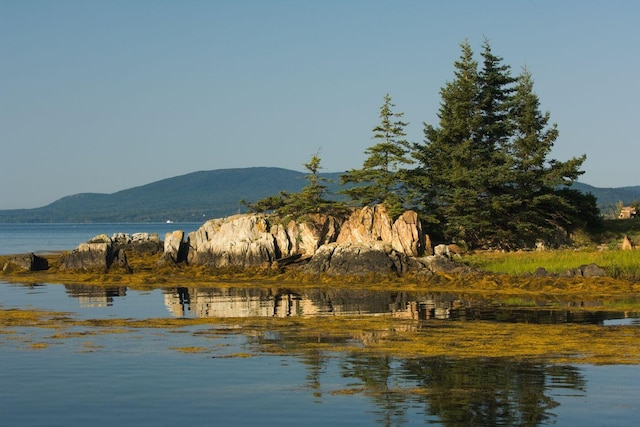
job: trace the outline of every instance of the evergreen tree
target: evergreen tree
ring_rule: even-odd
[[[518,79],[514,96],[511,114],[514,132],[509,148],[514,189],[520,202],[514,221],[517,227],[516,231],[523,245],[531,245],[537,238],[553,242],[560,233],[565,233],[578,226],[593,225],[598,222],[598,211],[594,200],[568,188],[583,172],[579,170],[586,157],[582,156],[563,162],[548,158],[559,134],[556,123],[550,124],[550,113],[541,113],[538,98],[533,89],[533,79],[530,72],[525,68]]]
[[[549,114],[540,114],[538,98],[533,91],[533,82],[528,71],[518,78],[510,76],[510,68],[492,53],[489,43],[485,40],[482,54],[483,62],[480,71],[468,41],[461,44],[462,54],[454,66],[455,79],[441,89],[442,103],[438,114],[439,126],[424,124],[424,145],[415,144],[412,155],[418,162],[418,167],[409,172],[407,181],[412,189],[413,201],[419,205],[422,214],[446,240],[462,242],[471,247],[517,248],[530,244],[539,238],[550,240],[562,230],[567,231],[587,217],[593,218],[595,206],[585,198],[580,200],[578,195],[558,188],[570,185],[582,173],[579,169],[585,157],[574,158],[565,162],[547,159],[558,133],[555,125],[549,125]]]
[[[380,112],[381,123],[373,129],[373,139],[379,142],[367,148],[365,152],[368,156],[361,169],[351,169],[341,176],[341,184],[355,183],[362,184],[341,191],[360,206],[376,203],[384,203],[392,219],[398,216],[404,211],[404,191],[402,187],[404,170],[399,166],[413,163],[409,155],[411,146],[405,138],[406,134],[404,130],[408,124],[400,120],[404,113],[393,112],[394,105],[390,96],[386,94]]]
[[[318,153],[311,157],[309,162],[303,165],[310,173],[305,177],[309,184],[303,188],[300,192],[296,193],[281,192],[275,196],[270,196],[253,203],[241,201],[250,211],[263,213],[270,211],[284,218],[298,219],[302,219],[311,214],[324,214],[341,215],[346,212],[346,208],[342,203],[327,199],[328,195],[328,191],[326,183],[330,180],[319,175],[321,160]]]
[[[484,218],[491,225],[484,230],[481,239],[475,244],[493,247],[511,246],[510,241],[514,233],[513,213],[519,204],[518,198],[512,191],[509,155],[507,148],[513,131],[510,116],[514,86],[517,79],[511,76],[510,66],[502,63],[503,58],[493,54],[489,41],[484,39],[482,54],[482,68],[479,73],[478,97],[479,121],[476,139],[478,160],[474,165],[478,179],[486,190],[483,197],[478,198]]]
[[[491,224],[491,219],[485,211],[482,201],[487,195],[487,191],[482,170],[486,165],[485,161],[489,156],[489,151],[478,143],[481,139],[478,133],[481,117],[479,105],[479,82],[478,64],[473,57],[473,52],[468,42],[461,43],[461,56],[454,64],[454,80],[445,84],[440,93],[442,99],[438,115],[439,119],[439,127],[424,123],[425,145],[414,144],[413,155],[419,163],[417,168],[411,171],[409,181],[416,191],[416,202],[422,206],[422,211],[431,222],[437,223],[441,233],[449,239],[466,241],[472,246]]]

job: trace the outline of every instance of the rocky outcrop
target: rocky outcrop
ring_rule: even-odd
[[[61,264],[61,269],[100,269],[107,270],[115,266],[127,268],[127,252],[163,252],[162,262],[177,264],[184,262],[218,268],[233,267],[270,267],[286,265],[295,262],[308,262],[307,272],[335,274],[401,273],[426,265],[415,260],[432,247],[427,237],[423,232],[416,212],[407,211],[393,223],[382,204],[353,211],[352,215],[345,221],[326,215],[312,215],[304,221],[291,221],[283,224],[276,216],[257,214],[246,214],[209,220],[185,238],[184,232],[179,230],[165,234],[163,243],[154,235],[130,235],[122,233],[115,234],[112,238],[102,235],[80,245],[72,252],[64,257]]]
[[[376,271],[382,269],[388,272],[394,269],[398,269],[396,255],[414,257],[422,254],[425,248],[425,237],[415,212],[406,212],[393,224],[384,206],[378,205],[357,210],[342,224],[334,217],[323,215],[312,216],[303,222],[290,221],[286,224],[279,223],[276,217],[256,214],[238,215],[227,218],[209,220],[197,230],[189,234],[187,259],[189,263],[220,267],[234,266],[243,267],[265,266],[284,259],[314,257],[324,245],[332,244],[342,258],[349,252],[358,260],[364,260],[373,257],[375,252],[380,252],[378,260],[384,260],[383,264],[363,266],[362,270],[369,268]],[[165,253],[176,248],[165,243]],[[344,268],[333,266],[329,270],[344,270]],[[348,265],[355,265],[353,259]],[[392,260],[387,262],[390,255]]]
[[[131,272],[127,259],[127,251],[131,252],[140,253],[144,252],[154,254],[162,252],[163,246],[161,241],[156,233],[136,233],[132,234],[122,233],[117,233],[110,237],[105,234],[98,235],[86,242],[81,244],[71,252],[63,256],[59,267],[63,270],[68,269],[99,270],[120,269],[127,272]]]
[[[2,270],[5,271],[9,271],[13,269],[18,269],[28,271],[38,271],[47,270],[49,267],[48,260],[45,258],[36,255],[32,253],[28,254],[22,255],[17,255],[10,258],[4,263]]]

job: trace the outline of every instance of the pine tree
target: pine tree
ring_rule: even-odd
[[[394,218],[401,214],[404,209],[404,191],[402,187],[404,169],[400,166],[413,163],[409,155],[411,146],[405,138],[406,134],[404,130],[408,124],[400,120],[404,113],[395,113],[392,108],[395,107],[389,94],[386,94],[380,112],[381,123],[373,129],[373,139],[379,142],[367,148],[365,152],[368,156],[361,169],[353,169],[340,176],[342,185],[352,183],[361,184],[341,191],[360,206],[376,203],[385,203],[390,216]]]

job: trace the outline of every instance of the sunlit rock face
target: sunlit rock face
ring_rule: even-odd
[[[163,260],[178,263],[185,261],[186,259],[188,248],[187,243],[184,241],[185,235],[184,231],[180,230],[176,230],[165,234],[164,245],[163,244],[164,252]]]
[[[372,244],[378,242],[390,243],[392,240],[392,223],[387,213],[386,208],[382,205],[376,205],[374,206],[368,206],[353,212],[352,214],[343,225],[340,233],[335,242],[339,244],[356,243]]]
[[[188,236],[188,262],[216,267],[236,266],[241,267],[265,266],[279,260],[294,256],[309,257],[315,256],[319,248],[332,243],[347,265],[355,266],[359,262],[377,256],[379,263],[366,262],[359,270],[389,271],[394,268],[394,260],[389,259],[390,250],[399,255],[414,257],[420,255],[425,250],[425,237],[415,212],[406,212],[393,224],[384,206],[378,205],[355,210],[347,220],[341,223],[336,217],[319,215],[311,216],[306,221],[280,223],[277,217],[258,214],[237,215],[226,218],[212,219]],[[175,249],[175,244],[168,246],[165,242],[165,252]],[[330,270],[344,270],[344,267],[334,267]],[[356,257],[347,263],[349,256]]]
[[[406,211],[393,223],[384,205],[375,205],[356,210],[341,227],[341,232],[335,241],[339,244],[353,243],[374,244],[380,242],[388,244],[398,253],[413,257],[421,256],[426,250],[430,251],[430,243],[428,246],[416,211]]]
[[[427,236],[423,232],[417,213],[413,211],[406,211],[395,221],[392,227],[392,238],[391,242],[393,249],[400,253],[413,257],[417,257],[427,253],[432,253],[431,244]]]
[[[237,215],[224,219],[216,219],[208,221],[197,230],[189,234],[189,248],[188,261],[195,264],[208,265],[214,267],[224,267],[231,266],[248,267],[259,266],[265,263],[269,263],[279,258],[279,253],[274,236],[270,233],[271,227],[265,215]]]

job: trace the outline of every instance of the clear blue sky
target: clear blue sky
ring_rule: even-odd
[[[253,166],[274,166],[297,170],[318,150],[326,173],[361,167],[385,93],[391,94],[397,112],[404,112],[410,141],[422,142],[423,122],[436,123],[440,88],[453,77],[453,63],[460,55],[459,43],[467,39],[478,54],[484,37],[517,75],[525,64],[532,72],[542,107],[559,126],[560,136],[551,157],[563,160],[586,153],[582,182],[600,187],[640,186],[638,135],[640,87],[640,2],[633,0],[444,1],[306,0],[170,0],[0,0],[0,209],[40,207],[67,195],[85,192],[109,193],[194,171]]]

